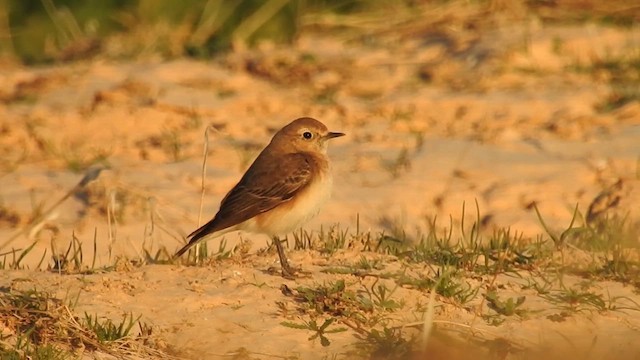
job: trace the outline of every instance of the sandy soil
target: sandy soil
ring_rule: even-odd
[[[595,26],[547,27],[533,24],[528,28],[505,28],[479,36],[463,46],[409,39],[365,46],[323,37],[303,36],[293,48],[266,47],[206,62],[186,60],[119,63],[101,60],[41,68],[0,69],[0,254],[37,243],[22,264],[34,268],[46,250],[44,267],[51,266],[50,256],[65,252],[74,236],[82,245],[85,264],[92,263],[94,238],[97,246],[95,267],[112,264],[119,258],[143,258],[143,248],[153,253],[164,248],[173,253],[183,242],[183,237],[216,212],[219,201],[277,129],[299,116],[312,116],[349,136],[336,140],[329,149],[335,176],[333,199],[306,228],[312,232],[338,224],[342,228],[367,230],[389,232],[400,226],[413,235],[426,229],[430,218],[437,217],[441,226],[460,223],[463,202],[469,219],[474,219],[477,200],[485,232],[497,227],[511,227],[529,238],[543,232],[532,206],[535,202],[552,229],[567,227],[577,203],[583,214],[601,191],[623,178],[627,196],[617,205],[638,219],[640,192],[636,176],[640,151],[640,104],[635,101],[608,113],[596,110],[612,91],[606,80],[566,68],[626,53],[640,47],[639,29],[621,30]],[[246,233],[227,236],[231,246],[240,238],[250,240],[251,250],[229,260],[204,267],[147,265],[88,275],[66,275],[30,270],[0,272],[0,285],[47,289],[59,295],[79,294],[78,309],[117,319],[125,312],[141,314],[143,320],[157,328],[166,348],[180,357],[214,358],[246,349],[252,358],[290,357],[308,359],[343,354],[354,348],[353,332],[332,334],[329,348],[307,339],[311,333],[282,326],[281,321],[296,319],[295,311],[283,313],[276,303],[295,304],[280,289],[283,283],[293,289],[339,278],[321,270],[356,261],[362,256],[382,259],[388,271],[401,265],[379,254],[344,250],[330,258],[311,251],[290,251],[292,260],[311,275],[291,281],[264,272],[277,261],[273,253],[263,253],[267,238]],[[463,309],[438,301],[436,320],[475,326],[482,339],[504,337],[524,346],[569,346],[584,350],[596,339],[591,359],[639,355],[640,316],[637,312],[583,312],[563,322],[551,322],[549,304],[531,295],[528,305],[535,315],[492,326]],[[210,131],[205,201],[199,221],[201,169],[205,129],[210,125],[219,131]],[[107,165],[96,179],[50,211],[46,211],[83,179],[86,170]],[[613,282],[592,284],[603,293],[640,300],[632,288]],[[396,296],[411,304],[428,302],[429,292],[399,287]],[[417,314],[407,311],[395,314],[395,324],[415,323]],[[350,287],[370,286],[373,279],[348,276]],[[500,280],[507,290],[519,294],[517,278]],[[562,50],[552,49],[561,38]]]

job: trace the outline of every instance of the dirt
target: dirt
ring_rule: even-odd
[[[532,240],[544,231],[534,209],[534,203],[553,232],[568,227],[577,204],[584,215],[596,197],[622,179],[626,188],[622,200],[605,203],[637,219],[638,169],[640,150],[640,104],[636,100],[610,111],[599,110],[612,91],[606,77],[569,69],[639,50],[640,34],[637,28],[621,29],[593,25],[557,26],[531,24],[523,28],[506,26],[460,45],[412,38],[362,45],[337,38],[304,35],[293,47],[268,46],[207,61],[188,60],[123,62],[102,59],[40,68],[18,67],[0,69],[0,254],[35,245],[21,264],[32,270],[1,271],[0,286],[46,289],[62,297],[79,294],[76,309],[115,319],[131,311],[156,329],[165,349],[182,358],[216,358],[228,356],[315,358],[341,356],[354,350],[357,339],[352,330],[331,334],[329,347],[308,339],[313,333],[281,325],[283,321],[301,321],[294,301],[281,290],[283,283],[292,289],[346,278],[350,287],[370,287],[374,279],[324,273],[328,267],[356,262],[362,257],[382,260],[386,271],[402,269],[397,258],[347,248],[330,257],[314,251],[288,249],[293,262],[309,274],[291,281],[265,271],[277,264],[274,252],[264,253],[268,238],[256,234],[229,234],[228,247],[248,239],[250,250],[204,267],[147,264],[92,274],[63,275],[34,269],[44,255],[43,270],[54,265],[50,257],[64,255],[73,239],[82,246],[84,266],[97,268],[165,249],[170,254],[182,245],[184,236],[215,214],[220,200],[275,131],[296,117],[311,116],[348,135],[333,142],[329,150],[335,176],[333,198],[305,229],[316,232],[338,225],[343,229],[391,233],[399,227],[415,238],[436,218],[440,227],[461,224],[463,203],[467,224],[475,219],[478,204],[484,234],[506,226]],[[521,279],[499,278],[504,296],[526,294],[529,317],[510,317],[495,327],[471,311],[482,303],[480,295],[464,308],[436,297],[435,323],[439,331],[472,334],[483,341],[505,339],[524,348],[569,348],[574,358],[638,358],[639,311],[581,311],[559,322],[548,318],[560,310],[522,286]],[[406,304],[391,316],[396,327],[421,320],[416,308],[429,302],[429,292],[399,287],[393,296]],[[601,293],[640,302],[636,289],[611,280],[588,285]],[[204,134],[210,125],[204,201],[200,217],[201,174]],[[56,205],[91,169],[104,167],[98,177]],[[569,277],[566,283],[581,283],[578,277]],[[217,249],[218,240],[212,240],[209,249]]]

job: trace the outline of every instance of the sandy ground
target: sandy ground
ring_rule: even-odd
[[[618,206],[637,217],[638,181],[636,177],[640,152],[640,104],[635,101],[608,113],[596,110],[612,90],[606,80],[566,68],[639,50],[639,29],[622,30],[593,26],[551,27],[536,25],[529,29],[507,28],[486,34],[455,50],[449,44],[411,39],[364,46],[322,37],[302,37],[294,48],[269,47],[205,62],[186,60],[117,63],[103,60],[41,68],[0,69],[0,254],[38,242],[23,263],[33,269],[44,253],[65,253],[73,236],[83,245],[84,263],[90,265],[96,240],[96,267],[113,264],[118,257],[141,258],[143,248],[153,253],[164,248],[173,253],[198,224],[204,132],[210,126],[207,174],[201,223],[216,212],[219,201],[277,129],[299,116],[312,116],[349,136],[335,140],[329,150],[335,176],[333,199],[305,229],[315,231],[338,224],[342,228],[367,230],[389,232],[401,226],[411,235],[423,231],[435,216],[441,226],[460,223],[463,202],[472,220],[477,202],[485,231],[508,226],[530,238],[543,231],[531,205],[536,204],[552,229],[567,227],[577,203],[583,214],[601,191],[623,178],[628,194]],[[331,258],[304,251],[290,251],[292,259],[312,275],[291,282],[263,271],[276,264],[274,254],[261,254],[267,237],[241,234],[228,236],[231,245],[240,237],[250,240],[252,251],[226,262],[205,267],[150,265],[91,275],[63,275],[33,271],[1,271],[0,284],[48,289],[59,295],[79,293],[78,309],[116,318],[129,311],[156,327],[172,353],[189,358],[213,358],[247,348],[255,359],[276,356],[315,358],[343,354],[354,346],[353,332],[334,334],[329,348],[307,339],[311,334],[279,325],[295,315],[281,313],[275,302],[291,302],[280,290],[280,285],[307,286],[338,278],[320,271],[328,266],[356,261],[363,254],[346,250]],[[511,319],[493,328],[466,311],[439,303],[435,319],[475,325],[485,337],[505,337],[524,345],[559,344],[568,339],[579,348],[598,339],[594,358],[610,358],[612,349],[626,355],[639,354],[640,318],[637,312],[585,313],[558,324],[547,319],[548,305],[541,301],[530,306],[541,311],[528,319]],[[46,211],[75,186],[87,170],[107,166],[95,180],[49,212]],[[640,301],[632,288],[605,282],[593,285],[602,291]],[[428,302],[428,292],[401,288],[397,295],[409,302]],[[416,321],[413,313],[397,314],[397,324]],[[370,280],[350,277],[352,286],[365,286]],[[562,49],[552,50],[555,39],[562,39]],[[515,286],[518,280],[504,279],[505,286]],[[373,259],[383,255],[363,253]]]

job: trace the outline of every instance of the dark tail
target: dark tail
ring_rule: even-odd
[[[191,241],[179,250],[176,253],[173,257],[175,259],[179,258],[181,256],[186,252],[193,246],[198,242],[196,241],[191,240]]]
[[[213,232],[212,230],[213,226],[213,221],[210,221],[193,232],[186,237],[191,240],[183,247],[177,251],[173,258],[175,259],[181,256],[200,241],[204,237],[209,234]]]

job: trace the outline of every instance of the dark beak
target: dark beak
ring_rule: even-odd
[[[325,139],[337,138],[338,137],[345,136],[345,134],[344,133],[336,132],[330,132],[325,135]]]

